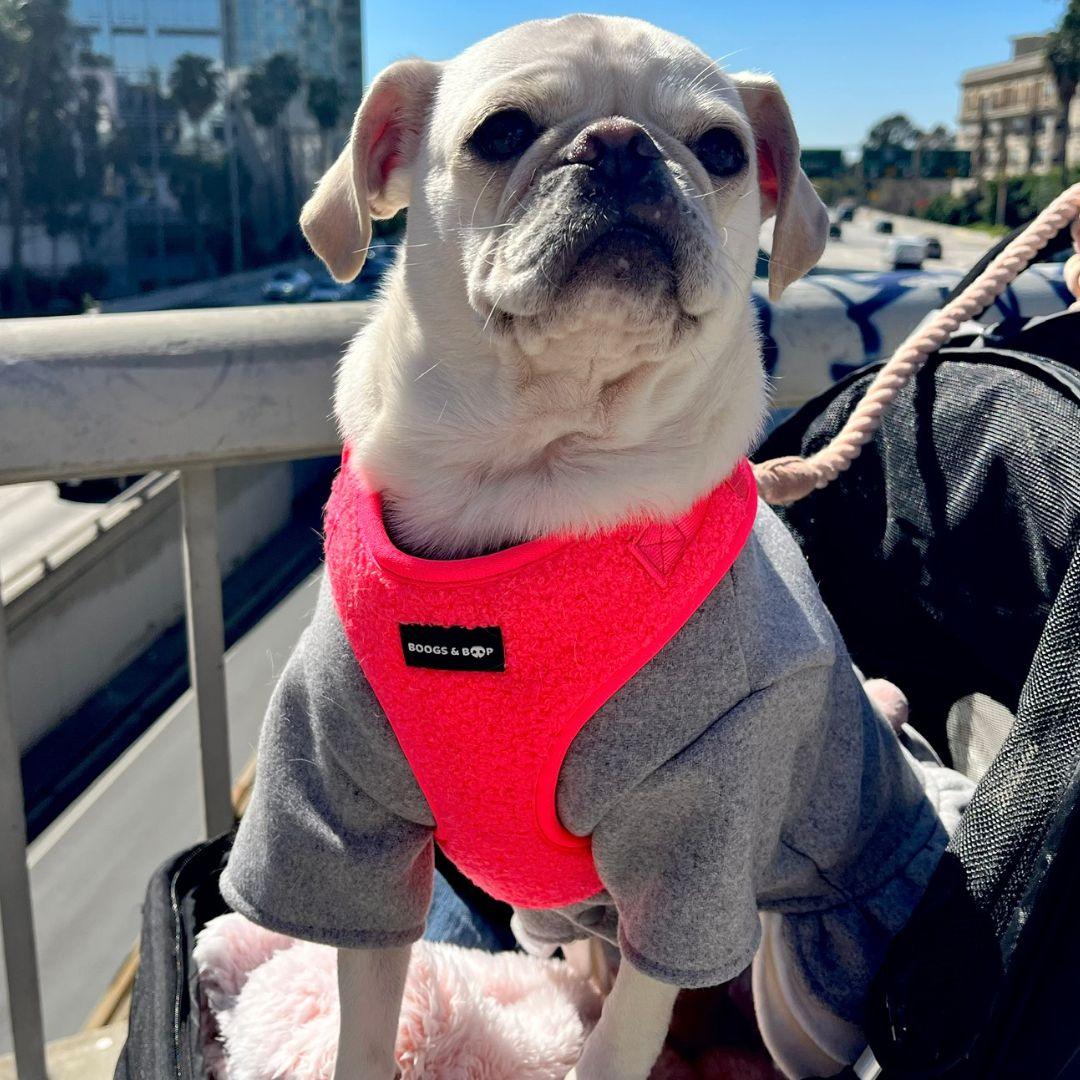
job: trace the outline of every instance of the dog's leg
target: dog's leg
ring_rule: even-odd
[[[337,949],[340,1019],[338,1051],[333,1080],[392,1080],[396,1073],[394,1049],[411,946],[380,949]]]
[[[566,1080],[646,1080],[662,1049],[668,1030],[675,1001],[679,991],[677,987],[659,981],[639,972],[624,960],[620,966],[610,994],[605,1002],[600,1020],[586,1041],[580,1060]]]

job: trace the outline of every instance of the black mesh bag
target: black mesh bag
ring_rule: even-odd
[[[1063,313],[949,342],[898,397],[873,442],[834,483],[780,512],[803,549],[855,661],[868,676],[887,676],[906,692],[913,722],[951,762],[981,778],[972,802],[920,905],[892,948],[873,988],[865,1027],[885,1077],[1026,1078],[1080,1077],[1080,809],[1080,387],[1080,313]],[[755,456],[760,460],[791,454],[811,455],[836,435],[881,365],[855,373],[781,424]]]
[[[197,934],[208,921],[229,911],[218,889],[218,881],[227,861],[235,831],[231,831],[179,853],[159,867],[150,880],[143,905],[138,970],[133,990],[126,1042],[114,1072],[114,1080],[198,1080],[206,1075],[203,1057],[197,968],[192,954]]]

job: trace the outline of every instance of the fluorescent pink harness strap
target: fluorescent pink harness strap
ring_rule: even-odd
[[[758,497],[749,464],[742,460],[730,477],[679,521],[630,526],[589,538],[545,538],[479,558],[442,561],[413,558],[393,546],[383,526],[381,503],[349,466],[347,451],[326,512],[326,557],[332,592],[349,642],[401,745],[436,820],[436,839],[460,870],[495,898],[526,907],[555,907],[585,899],[603,889],[593,861],[590,838],[569,834],[557,817],[556,794],[559,773],[572,741],[595,712],[673,637],[731,567],[752,529]]]

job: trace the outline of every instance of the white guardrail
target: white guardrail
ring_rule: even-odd
[[[121,314],[0,322],[0,485],[39,480],[136,474],[172,468],[180,471],[186,619],[190,665],[199,718],[199,765],[205,834],[225,831],[233,823],[225,698],[221,579],[217,550],[215,469],[223,465],[297,459],[335,453],[338,443],[330,412],[333,376],[345,342],[371,312],[364,303]],[[755,288],[768,369],[774,380],[774,408],[793,409],[855,367],[889,353],[958,278],[958,274],[817,275],[791,287],[779,305],[769,305]],[[6,634],[0,610],[0,916],[17,1072],[21,1080],[46,1080],[38,968],[27,867],[22,783],[7,684]],[[1065,305],[1059,267],[1028,274],[986,318],[1049,313]]]

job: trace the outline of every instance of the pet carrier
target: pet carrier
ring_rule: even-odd
[[[951,340],[899,395],[872,443],[830,484],[780,512],[799,541],[857,664],[869,675],[888,675],[910,698],[912,724],[933,740],[943,757],[981,782],[920,906],[893,945],[876,983],[866,1024],[872,1049],[886,1077],[1045,1078],[1080,1076],[1080,1028],[1074,1006],[1080,995],[1080,931],[1070,916],[1080,895],[1080,499],[1080,311],[1074,310]],[[811,455],[835,437],[873,378],[878,365],[859,371],[806,406],[772,434],[757,456]]]

